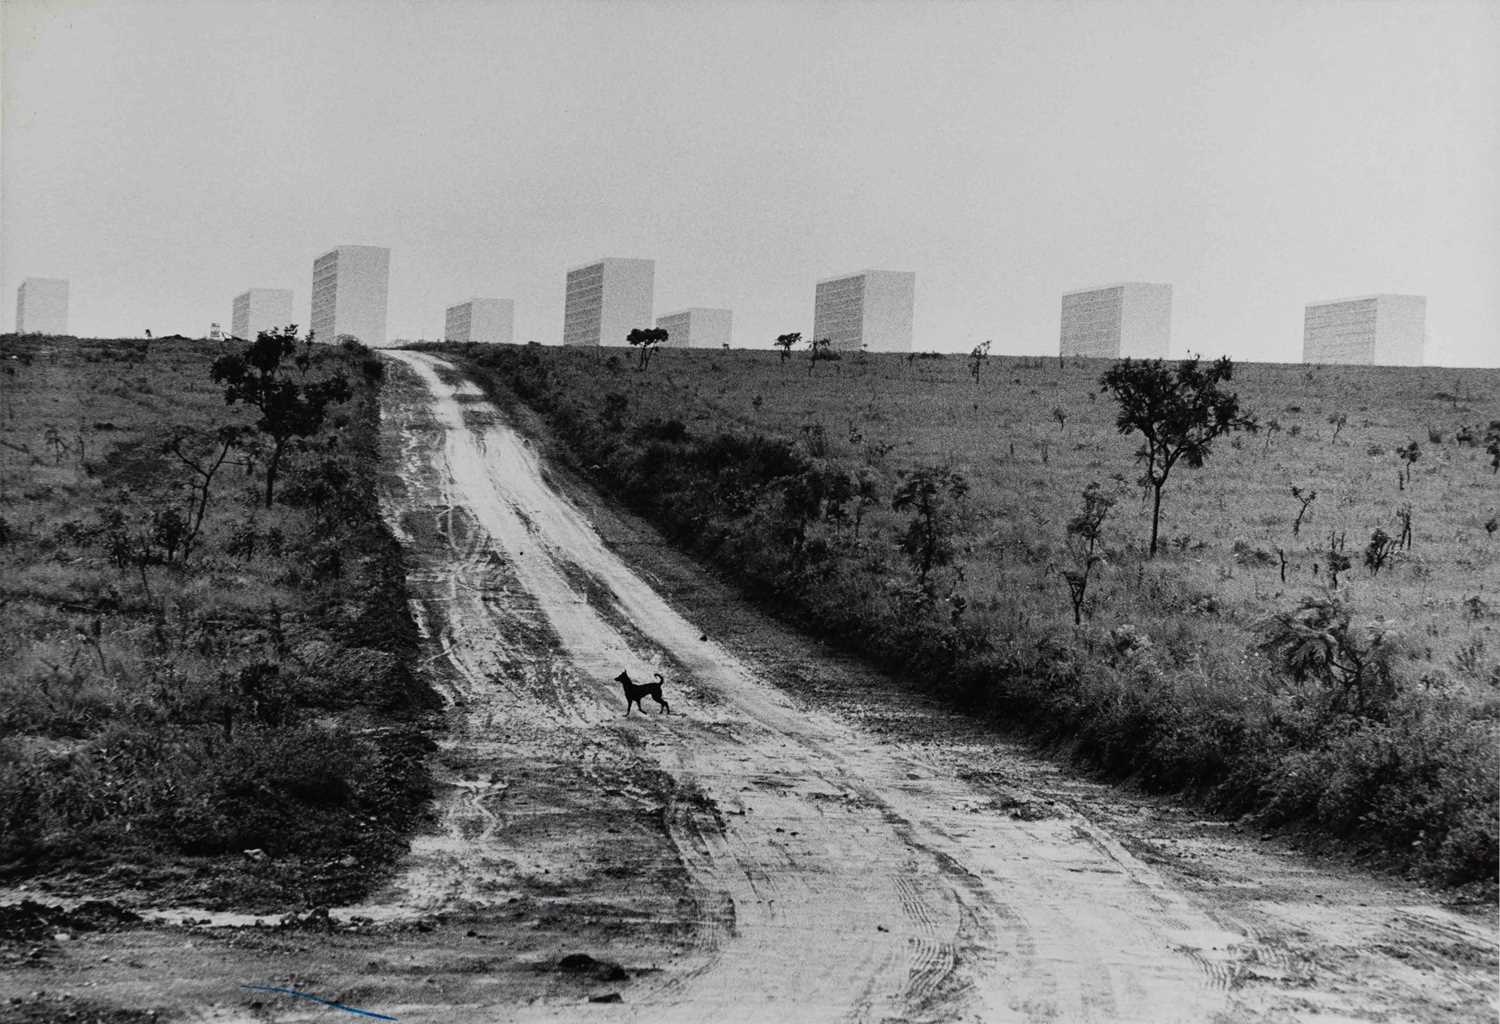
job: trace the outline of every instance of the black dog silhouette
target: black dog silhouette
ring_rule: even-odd
[[[629,716],[632,704],[644,714],[644,709],[641,704],[642,697],[650,696],[663,709],[663,713],[670,714],[670,706],[662,696],[663,676],[659,673],[653,673],[657,682],[646,684],[639,684],[632,682],[627,671],[623,671],[614,679],[621,683],[627,702],[626,716]]]

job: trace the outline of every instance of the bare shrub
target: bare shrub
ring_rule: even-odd
[[[1420,457],[1420,447],[1414,440],[1396,451],[1398,458],[1404,465],[1404,479],[1398,470],[1398,479],[1399,489],[1404,489],[1406,485],[1410,483],[1412,466]]]
[[[1300,507],[1293,523],[1293,533],[1295,537],[1299,534],[1301,525],[1311,505],[1317,498],[1317,491],[1310,489],[1305,493],[1297,485],[1291,485],[1291,496],[1300,502]]]
[[[1379,572],[1388,562],[1397,547],[1397,542],[1382,529],[1377,527],[1372,533],[1369,543],[1364,552],[1364,564],[1370,572],[1372,577],[1377,576]]]
[[[967,493],[968,484],[964,476],[947,467],[926,466],[899,473],[901,482],[892,497],[891,506],[894,511],[910,511],[913,517],[901,538],[901,547],[919,573],[921,585],[926,588],[932,568],[949,564],[953,558],[952,536],[958,504]]]
[[[1068,586],[1075,624],[1079,626],[1093,569],[1103,560],[1098,551],[1102,526],[1115,500],[1104,494],[1097,482],[1092,482],[1083,492],[1081,506],[1069,520],[1066,527],[1066,545],[1074,566],[1061,572]]]
[[[1326,714],[1383,719],[1398,690],[1392,663],[1399,652],[1399,644],[1390,641],[1384,632],[1376,628],[1354,629],[1348,604],[1334,597],[1307,597],[1291,612],[1276,615],[1264,629],[1260,646],[1278,670],[1296,681],[1316,683],[1327,692]]]

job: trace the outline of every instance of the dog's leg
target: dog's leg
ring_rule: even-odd
[[[670,708],[662,694],[662,688],[666,681],[661,673],[654,673],[656,682],[650,694],[655,702],[663,708],[665,714],[670,714]]]

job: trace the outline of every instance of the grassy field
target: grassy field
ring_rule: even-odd
[[[1191,790],[1218,807],[1351,842],[1386,863],[1457,883],[1495,879],[1500,736],[1500,539],[1495,530],[1500,483],[1484,445],[1487,426],[1500,418],[1500,371],[1239,365],[1231,385],[1263,429],[1219,440],[1203,469],[1176,468],[1164,491],[1161,552],[1149,559],[1150,503],[1133,456],[1140,441],[1115,429],[1116,402],[1098,388],[1105,361],[988,358],[973,376],[969,358],[859,355],[813,364],[803,352],[784,364],[775,352],[663,350],[643,373],[630,351],[447,346],[494,390],[516,394],[548,417],[573,462],[683,544],[739,577],[752,595],[813,631],[906,670],[928,687],[1069,745],[1082,759],[1152,787]],[[947,469],[964,479],[965,494],[940,493],[930,518],[953,557],[925,573],[902,545],[921,516],[893,499],[920,466]],[[1091,482],[1113,501],[1078,626],[1064,573],[1079,567],[1066,530]],[[1375,571],[1364,560],[1375,530],[1399,539],[1409,514],[1410,538]],[[1333,587],[1328,568],[1349,561]]]
[[[362,893],[399,852],[428,794],[421,715],[436,699],[410,672],[417,636],[407,613],[400,551],[379,518],[375,492],[380,365],[364,350],[316,347],[304,380],[344,374],[354,389],[318,432],[287,454],[273,507],[264,507],[265,451],[248,440],[225,450],[215,433],[255,421],[243,405],[229,407],[209,372],[214,359],[242,347],[188,341],[115,341],[7,336],[0,339],[0,786],[0,876],[41,877],[45,885],[147,890],[155,900],[272,909],[344,901]]]

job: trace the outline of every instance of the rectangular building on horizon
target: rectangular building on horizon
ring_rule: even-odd
[[[667,347],[712,348],[725,348],[730,346],[732,327],[732,311],[728,309],[695,307],[658,317],[655,325],[668,331]]]
[[[1170,284],[1128,282],[1113,285],[1064,293],[1061,304],[1060,355],[1102,358],[1165,358],[1169,355],[1172,288]]]
[[[514,301],[495,298],[473,298],[467,302],[447,308],[445,318],[444,339],[450,341],[510,344],[513,340]]]
[[[1382,294],[1308,304],[1304,313],[1303,363],[1421,366],[1424,358],[1426,297],[1418,295]]]
[[[813,340],[828,340],[832,349],[840,351],[875,351],[908,352],[912,351],[915,273],[883,270],[866,270],[859,273],[824,279],[816,284]]]
[[[625,345],[630,330],[652,326],[653,319],[654,261],[649,259],[605,258],[567,271],[563,333],[563,345],[571,346]]]
[[[286,327],[293,322],[293,292],[289,289],[253,288],[235,297],[232,308],[231,337],[253,342],[261,332]]]
[[[367,346],[380,347],[386,343],[390,249],[382,247],[359,245],[341,245],[318,257],[313,268],[310,327],[319,342],[335,343],[344,335],[353,336]]]
[[[64,279],[41,278],[31,277],[23,280],[17,291],[16,334],[27,334],[66,335],[68,331],[69,282]]]

